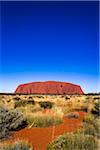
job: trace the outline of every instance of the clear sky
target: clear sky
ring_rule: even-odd
[[[2,30],[1,39],[1,45],[0,78],[0,92],[14,92],[18,84],[35,81],[42,81],[53,80],[71,82],[80,85],[85,92],[97,92],[98,88],[97,85],[98,81],[99,57],[99,6],[98,2],[89,2],[85,1],[73,2],[33,2],[35,1],[28,2],[24,2],[19,1],[15,2],[1,2],[1,32]]]

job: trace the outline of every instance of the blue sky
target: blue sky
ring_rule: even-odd
[[[0,92],[13,92],[18,84],[23,83],[35,81],[55,80],[62,81],[70,82],[81,85],[81,86],[85,92],[97,92],[99,61],[99,7],[98,2],[43,2],[33,2],[35,1],[28,2],[24,2],[18,1],[16,2],[1,2],[1,19],[2,31],[1,38],[2,36],[1,45],[1,56],[0,83]]]

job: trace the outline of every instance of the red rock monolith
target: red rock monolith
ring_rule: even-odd
[[[16,90],[15,93],[28,94],[84,94],[84,93],[79,85],[76,85],[71,83],[63,82],[51,81],[48,81],[44,82],[35,82],[24,84],[19,85]]]

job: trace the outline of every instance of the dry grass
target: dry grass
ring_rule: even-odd
[[[32,145],[26,141],[24,141],[17,139],[17,141],[12,143],[6,143],[8,142],[3,143],[0,143],[0,150],[33,150]]]
[[[37,113],[33,115],[27,115],[27,118],[26,116],[29,128],[34,127],[46,127],[59,124],[64,122],[63,121],[63,120],[60,116],[56,115],[43,114],[41,113],[42,114]]]
[[[39,111],[43,111],[42,110],[38,104],[40,102],[44,102],[49,101],[53,103],[54,103],[54,105],[52,109],[58,113],[58,108],[60,112],[60,113],[65,114],[75,110],[81,110],[88,111],[90,113],[94,106],[94,104],[96,100],[97,96],[88,96],[82,95],[78,96],[72,95],[71,96],[67,95],[19,95],[21,96],[17,95],[0,95],[0,106],[4,106],[4,107],[9,109],[14,108],[14,105],[17,100],[16,99],[24,100],[26,101],[30,99],[35,101],[36,104],[33,107],[32,105],[28,105],[23,108],[24,107],[22,107],[16,109],[20,110],[24,113],[32,113],[30,112],[34,113]],[[98,96],[99,99],[100,97],[100,96]]]
[[[61,123],[62,121],[63,116],[74,111],[86,111],[88,114],[83,121],[91,123],[91,118],[93,122],[93,117],[91,117],[92,110],[94,109],[95,104],[100,98],[100,96],[98,96],[92,95],[94,96],[88,95],[89,96],[83,95],[45,95],[0,95],[0,106],[5,107],[3,108],[11,109],[13,108],[17,110],[22,112],[26,118],[28,118],[29,127],[37,127],[35,126],[41,127],[45,127],[50,125],[57,124]],[[21,100],[26,100],[24,101],[32,100],[36,101],[34,105],[30,104],[27,105],[14,108],[15,106],[15,102]],[[39,102],[46,102],[48,101],[54,103],[53,107],[50,109],[44,109],[40,107]],[[93,127],[90,123],[91,130],[86,129],[86,132],[92,132],[94,135],[94,131],[95,132]],[[97,124],[93,125],[97,128],[96,130],[98,131],[98,126]]]

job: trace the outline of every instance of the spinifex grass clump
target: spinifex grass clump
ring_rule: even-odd
[[[84,121],[83,128],[85,134],[96,136],[98,138],[100,138],[100,133],[99,135],[100,131],[100,118],[98,117],[96,117],[91,114],[86,114],[83,121]]]
[[[1,107],[0,108],[0,139],[5,138],[9,135],[9,131],[17,130],[22,128],[26,126],[27,122],[26,124],[26,119],[24,118],[22,113],[18,112],[18,111],[13,109],[9,110],[5,109]]]
[[[33,115],[29,116],[28,114],[27,118],[27,122],[29,127],[46,127],[59,124],[63,122],[62,118],[58,116],[53,116],[49,115],[51,116],[47,115],[41,115],[43,116]]]
[[[50,144],[48,145],[47,150],[97,150],[97,143],[94,137],[92,136],[83,134],[83,133],[78,132],[76,133],[68,133],[64,135],[60,136],[56,139]]]
[[[3,146],[3,144],[0,148],[0,150],[33,150],[33,149],[29,144],[29,143],[22,141],[18,141],[12,144],[8,144]]]

